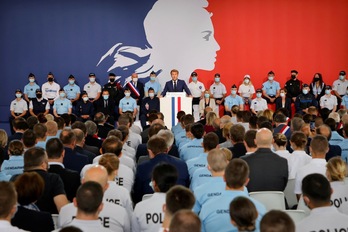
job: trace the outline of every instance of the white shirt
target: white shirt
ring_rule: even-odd
[[[220,84],[216,84],[215,81],[210,87],[210,93],[213,94],[214,99],[215,98],[222,98],[224,94],[226,94],[227,93],[225,85],[220,82],[218,83]]]
[[[331,110],[335,107],[333,106],[337,106],[337,97],[331,94],[329,96],[327,95],[323,95],[320,99],[320,107],[323,108],[329,108],[327,109]]]
[[[306,165],[299,169],[298,169],[295,180],[295,186],[294,193],[297,194],[302,194],[302,188],[301,190],[302,184],[302,182],[303,178],[310,174],[317,173],[321,174],[325,176],[326,174],[326,165],[327,163],[325,159],[320,159],[317,158],[313,159]]]
[[[297,171],[302,167],[308,164],[309,164],[312,159],[311,156],[307,155],[308,154],[304,151],[293,151],[291,155],[290,155],[288,159],[289,175],[289,179],[294,179],[296,176]]]
[[[346,80],[342,81],[338,79],[334,81],[332,86],[332,90],[338,91],[336,92],[340,95],[345,95],[347,90],[348,84],[348,80]]]
[[[312,209],[309,215],[296,224],[296,232],[324,231],[328,232],[341,231],[347,231],[348,225],[348,216],[341,213],[333,206],[326,207],[321,207]]]
[[[130,197],[130,192],[125,188],[116,184],[116,182],[112,181],[108,181],[109,185],[108,189],[105,191],[104,196],[104,201],[107,201],[121,206],[126,209],[127,212],[129,216],[130,219],[133,213],[133,205],[132,201]]]
[[[347,214],[348,210],[348,183],[343,181],[333,181],[335,182],[330,182],[331,187],[333,191],[333,192],[331,196],[331,201],[332,205],[336,207],[341,212],[345,214]]]
[[[59,95],[60,85],[53,81],[51,85],[50,82],[47,82],[42,85],[42,97],[46,99],[55,99],[59,97]]]
[[[250,108],[257,112],[259,111],[266,110],[268,108],[267,103],[267,101],[265,99],[261,98],[256,98],[251,101],[251,103]]]
[[[103,232],[109,232],[113,231],[107,228],[103,227],[99,220],[82,220],[74,218],[71,222],[65,225],[64,227],[70,226],[74,226],[80,229],[84,232],[96,232],[94,231]],[[61,230],[59,229],[55,230],[54,231],[54,232],[57,231],[57,232]]]
[[[11,223],[5,220],[0,220],[0,231],[9,232],[22,232],[26,230],[19,229],[18,227],[16,227],[11,225]]]
[[[135,149],[127,145],[127,143],[124,143],[123,146],[122,151],[122,155],[125,155],[133,159],[134,161],[135,159],[136,152]]]
[[[129,134],[127,142],[126,142],[128,146],[132,147],[133,149],[137,150],[138,145],[142,143],[142,140],[141,135],[135,133],[131,131],[129,131]]]
[[[254,86],[250,84],[249,85],[245,85],[244,83],[240,85],[238,91],[239,95],[243,97],[248,98],[252,96],[255,92]]]
[[[92,83],[88,82],[89,83],[85,84],[83,90],[87,92],[89,98],[96,98],[98,93],[102,92],[101,91],[101,85],[96,82]]]
[[[102,210],[99,214],[100,222],[103,227],[109,229],[113,231],[124,232],[130,232],[130,220],[128,214],[124,208],[118,205],[109,202],[103,201],[104,205]],[[58,221],[58,228],[65,227],[71,223],[77,212],[77,208],[71,203],[62,207],[59,214]],[[93,231],[99,231],[97,230],[90,230]]]
[[[119,157],[120,164],[124,164],[125,165],[131,169],[132,169],[134,173],[135,172],[135,168],[136,169],[134,160],[129,157],[122,155],[123,156]],[[100,159],[101,159],[102,155],[100,155],[98,156],[93,159],[93,164],[98,164]]]
[[[287,159],[291,156],[291,153],[287,150],[277,150],[279,151],[275,151],[275,153],[284,158]]]
[[[23,113],[23,112],[28,110],[28,106],[26,101],[21,98],[19,101],[16,99],[11,102],[10,107],[10,111],[13,111],[15,113],[21,113],[19,114]]]
[[[140,202],[136,205],[134,211],[132,219],[132,232],[152,232],[157,231],[161,228],[163,221],[164,217],[163,208],[163,204],[165,204],[165,200],[166,194],[164,193],[154,193],[150,198]]]
[[[133,123],[131,127],[128,129],[135,133],[140,135],[142,131],[142,128],[137,125],[136,125]]]
[[[201,97],[202,93],[203,92],[205,91],[205,87],[203,83],[199,81],[196,82],[196,83],[192,81],[188,84],[188,88],[189,88],[193,97],[196,98]]]

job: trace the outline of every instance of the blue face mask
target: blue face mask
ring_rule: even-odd
[[[258,93],[256,94],[257,98],[261,98],[262,94],[263,93]]]
[[[207,93],[203,95],[206,97],[204,98],[209,98],[211,96],[209,95],[211,94]]]
[[[69,84],[73,85],[75,81],[73,80],[69,80]]]
[[[156,80],[156,77],[152,76],[150,78],[151,82],[152,81]]]
[[[103,99],[106,100],[108,100],[109,96],[110,95],[103,95]]]
[[[216,77],[215,80],[215,82],[220,82],[220,78],[218,77]]]
[[[65,97],[65,93],[60,93],[60,97],[63,98]]]
[[[192,81],[197,81],[197,77],[192,77]]]
[[[330,89],[326,89],[325,91],[325,95],[326,93],[327,95],[331,93],[331,90]]]
[[[30,82],[32,83],[36,81],[35,80],[34,78],[30,78],[29,81]]]

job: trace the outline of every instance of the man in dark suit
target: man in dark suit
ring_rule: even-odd
[[[165,96],[167,92],[183,92],[184,89],[186,93],[190,98],[192,96],[190,91],[185,81],[181,80],[178,79],[179,71],[175,69],[174,69],[170,72],[172,80],[167,82],[166,83],[161,95],[161,97],[163,97]]]
[[[74,150],[76,143],[76,136],[73,131],[72,129],[63,129],[60,135],[60,139],[62,142],[64,146],[65,154],[64,158],[63,163],[66,168],[71,169],[80,173],[83,167],[88,164],[88,157],[79,153],[75,152]]]
[[[129,88],[131,92],[131,97],[136,100],[137,104],[137,105],[141,106],[142,100],[144,97],[144,84],[138,81],[138,75],[137,73],[133,73],[131,76],[131,81],[130,81],[125,85]]]
[[[64,184],[64,188],[68,199],[70,201],[72,201],[76,194],[77,189],[80,185],[80,176],[78,172],[68,169],[67,170],[63,164],[64,155],[65,151],[64,150],[63,143],[57,138],[53,138],[49,140],[48,140],[46,144],[46,150],[48,158],[49,167],[48,172],[58,174],[61,178]]]
[[[85,135],[81,129],[76,128],[72,130],[75,133],[76,137],[76,145],[74,150],[79,153],[84,155],[88,157],[88,160],[90,164],[93,163],[93,160],[96,156],[97,155],[89,151],[84,148],[85,136]]]
[[[101,148],[103,140],[99,137],[97,135],[97,125],[92,121],[85,121],[86,129],[87,134],[85,140],[85,144],[96,147],[99,149]]]
[[[102,112],[105,116],[107,118],[107,122],[111,124],[112,125],[114,125],[115,121],[115,103],[114,99],[111,98],[108,90],[107,89],[103,89],[102,93],[102,97],[97,100],[95,104],[96,106],[96,113],[98,112]]]
[[[288,178],[288,164],[286,159],[281,157],[272,151],[271,148],[273,136],[271,130],[263,128],[257,132],[255,141],[257,146],[257,150],[253,153],[240,158],[244,159],[248,163],[250,170],[250,180],[247,186],[249,192],[260,191],[284,191],[287,184]]]
[[[85,141],[87,134],[87,129],[85,123],[78,121],[77,121],[73,123],[71,127],[73,129],[81,129],[84,134],[84,144],[82,148],[87,151],[92,153],[96,155],[96,156],[100,155],[100,153],[99,148],[95,146],[91,146],[86,144]]]
[[[273,133],[274,135],[278,133],[284,134],[287,138],[289,141],[291,137],[291,130],[289,126],[287,124],[287,118],[284,114],[280,113],[279,113],[274,117],[275,127]]]
[[[110,130],[114,129],[114,126],[106,122],[107,119],[106,119],[105,115],[101,112],[97,112],[94,117],[94,121],[97,125],[98,131],[98,137],[105,139]]]
[[[230,138],[233,145],[233,147],[229,147],[228,149],[232,152],[232,158],[239,158],[245,155],[247,151],[246,150],[244,143],[245,129],[241,124],[234,124],[230,129]]]
[[[148,194],[153,193],[153,189],[148,185],[151,181],[151,177],[153,169],[157,164],[162,163],[167,163],[171,164],[176,167],[178,173],[178,177],[177,184],[179,184],[188,187],[189,185],[189,177],[188,170],[187,166],[185,162],[177,158],[171,156],[167,154],[168,149],[166,141],[161,137],[155,135],[151,137],[147,144],[147,149],[149,150],[149,154],[150,160],[142,163],[138,165],[133,189],[133,202],[137,203],[141,201],[144,194]]]

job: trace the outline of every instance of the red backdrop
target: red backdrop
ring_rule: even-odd
[[[229,91],[232,84],[240,84],[245,74],[250,74],[255,88],[259,88],[266,79],[268,71],[273,70],[276,76],[276,80],[283,86],[290,76],[290,70],[295,69],[299,71],[299,79],[306,83],[310,83],[315,72],[323,73],[324,82],[331,85],[334,80],[338,78],[339,70],[348,70],[348,0],[342,0],[210,0],[208,10],[213,13],[212,19],[215,30],[215,37],[221,48],[218,52],[215,69],[209,72],[197,70],[201,79],[208,87],[212,82],[214,73],[219,72],[221,76],[221,80],[226,86]]]

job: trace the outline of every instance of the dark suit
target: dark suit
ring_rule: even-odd
[[[92,153],[96,155],[96,156],[100,155],[100,153],[99,148],[95,146],[91,146],[86,144],[84,144],[83,149]]]
[[[288,178],[288,164],[286,159],[281,157],[268,148],[260,148],[253,153],[240,158],[244,160],[248,163],[250,170],[249,176],[250,180],[247,186],[249,192],[260,191],[284,191],[287,184]]]
[[[48,172],[58,174],[61,178],[64,184],[64,187],[68,200],[72,202],[73,198],[76,196],[76,192],[78,188],[80,185],[80,176],[78,172],[68,169],[64,168],[60,165],[56,164],[50,164],[50,168],[49,168]]]
[[[289,114],[288,117],[291,117],[292,113],[291,107],[291,103],[292,103],[290,98],[286,97],[285,100],[285,106],[284,108],[288,110]],[[282,105],[282,99],[283,98],[279,97],[277,98],[276,98],[275,102],[276,106],[276,110],[280,109],[278,108],[283,108]]]
[[[98,112],[102,112],[107,118],[107,122],[113,125],[114,125],[115,121],[115,101],[110,97],[106,100],[101,96],[95,103],[96,113]]]
[[[88,144],[86,145],[97,147],[99,149],[101,148],[103,140],[102,142],[102,139],[95,137],[96,136],[87,135],[85,139],[85,144]]]
[[[66,168],[76,171],[79,173],[80,173],[83,167],[89,163],[88,161],[88,157],[79,153],[78,153],[70,148],[64,146],[65,154],[63,163]]]
[[[96,156],[97,155],[81,147],[76,145],[74,150],[79,153],[84,155],[88,157],[88,160],[90,164],[93,163],[93,160]]]
[[[53,220],[50,213],[41,211],[37,211],[25,208],[22,206],[18,206],[17,209],[15,216],[12,218],[11,223],[12,225],[24,230],[28,231],[39,232],[45,232],[54,230],[54,225]]]
[[[23,133],[21,132],[17,132],[13,134],[8,137],[8,145],[11,141],[16,140],[21,140],[23,136]]]
[[[176,91],[174,89],[173,84],[173,80],[166,82],[165,86],[161,94],[163,96],[165,96],[167,92],[184,92],[182,91],[185,90],[186,94],[191,95],[191,93],[185,81],[177,79],[176,82],[177,82],[177,86]]]
[[[330,158],[332,158],[336,156],[341,156],[342,152],[342,150],[340,146],[336,145],[330,145],[329,143],[329,151],[327,152],[325,158],[327,162]]]
[[[136,151],[136,162],[138,162],[139,158],[142,156],[148,156],[147,144],[146,144],[142,143],[144,144],[139,144]],[[168,153],[168,154],[174,157],[179,158],[179,153],[178,148],[174,143]]]
[[[287,123],[283,123],[285,124],[281,124],[274,128],[273,133],[273,135],[278,134],[276,133],[281,133],[281,130],[285,127],[283,126],[287,126]],[[284,135],[286,136],[289,141],[291,137],[291,132],[290,127],[285,133]]]
[[[138,97],[137,94],[132,90],[134,89],[130,88],[131,92],[131,97],[136,100],[138,100],[137,103],[137,105],[141,105],[142,100],[144,97],[144,84],[138,81],[135,83],[131,81],[130,82],[126,84],[128,85],[127,86],[133,85],[131,86],[136,89],[140,95]]]
[[[233,160],[235,158],[239,158],[245,155],[246,153],[247,152],[243,142],[239,142],[241,143],[237,143],[232,146],[234,147],[231,147],[227,148],[231,151],[233,156],[232,155]]]
[[[110,130],[115,129],[110,125],[108,125],[107,123],[104,125],[99,125],[99,124],[97,125],[98,131],[98,137],[101,137],[99,138],[105,139],[107,136]]]
[[[149,184],[151,180],[152,171],[155,166],[160,163],[167,163],[171,164],[176,167],[178,173],[178,177],[177,184],[179,184],[188,187],[189,185],[189,178],[188,169],[186,163],[180,159],[176,158],[164,153],[157,155],[152,159],[138,165],[133,189],[133,201],[135,204],[141,201],[144,194],[148,194],[153,193],[153,191]]]

